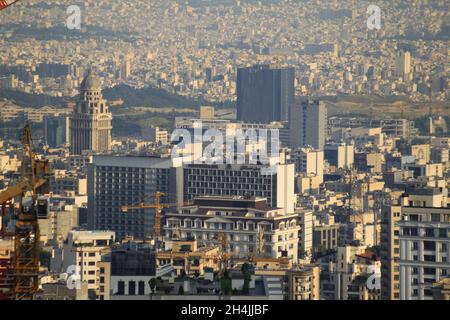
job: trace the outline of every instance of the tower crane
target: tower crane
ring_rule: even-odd
[[[125,205],[121,206],[121,211],[126,213],[133,210],[148,209],[155,209],[154,220],[154,233],[156,237],[161,237],[161,217],[163,209],[173,207],[178,205],[174,203],[161,203],[161,198],[167,195],[163,192],[157,191],[155,194],[155,199],[154,203],[146,203],[142,202],[136,205]]]
[[[0,193],[0,205],[2,208],[2,214],[4,217],[7,204],[10,208],[13,200],[17,199],[19,204],[19,211],[15,225],[14,238],[14,247],[13,264],[12,268],[14,281],[14,293],[16,300],[32,300],[38,289],[39,257],[40,253],[40,249],[39,245],[40,237],[38,221],[39,215],[38,210],[40,209],[37,200],[38,194],[49,193],[49,185],[50,167],[48,161],[38,159],[32,149],[31,131],[28,123],[24,128],[22,143],[23,149],[21,179],[17,184],[10,187]]]

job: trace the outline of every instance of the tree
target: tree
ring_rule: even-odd
[[[229,295],[231,291],[232,287],[231,283],[231,279],[229,275],[227,270],[225,270],[221,279],[221,290],[224,295]]]
[[[178,293],[180,295],[184,295],[184,288],[182,284],[179,288]]]
[[[156,289],[157,282],[156,278],[151,278],[149,281],[149,285],[151,289],[153,295],[155,293],[155,289]]]
[[[247,263],[244,263],[241,268],[242,274],[243,272],[244,280],[243,288],[242,290],[244,294],[248,294],[249,292],[249,287],[251,279],[251,265]]]

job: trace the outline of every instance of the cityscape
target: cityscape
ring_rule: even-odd
[[[270,301],[329,300],[450,300],[450,2],[446,0],[145,0],[25,0],[0,2],[0,300],[110,300],[177,301],[178,315],[216,317],[220,314],[254,317],[270,314]],[[228,310],[201,301],[235,301]],[[241,307],[238,302],[255,301]]]

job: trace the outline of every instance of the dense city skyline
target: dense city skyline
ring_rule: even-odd
[[[233,305],[233,315],[262,316],[274,306],[257,301],[292,300],[450,300],[450,79],[449,75],[450,3],[444,0],[387,1],[201,0],[108,1],[104,0],[68,1],[21,0],[0,9],[0,300],[178,300],[177,315],[216,315],[224,312],[216,305],[210,309],[189,304],[194,300],[247,300],[249,306]]]

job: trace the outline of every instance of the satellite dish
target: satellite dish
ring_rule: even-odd
[[[0,0],[0,10],[6,9],[9,6],[18,1],[19,0]]]

